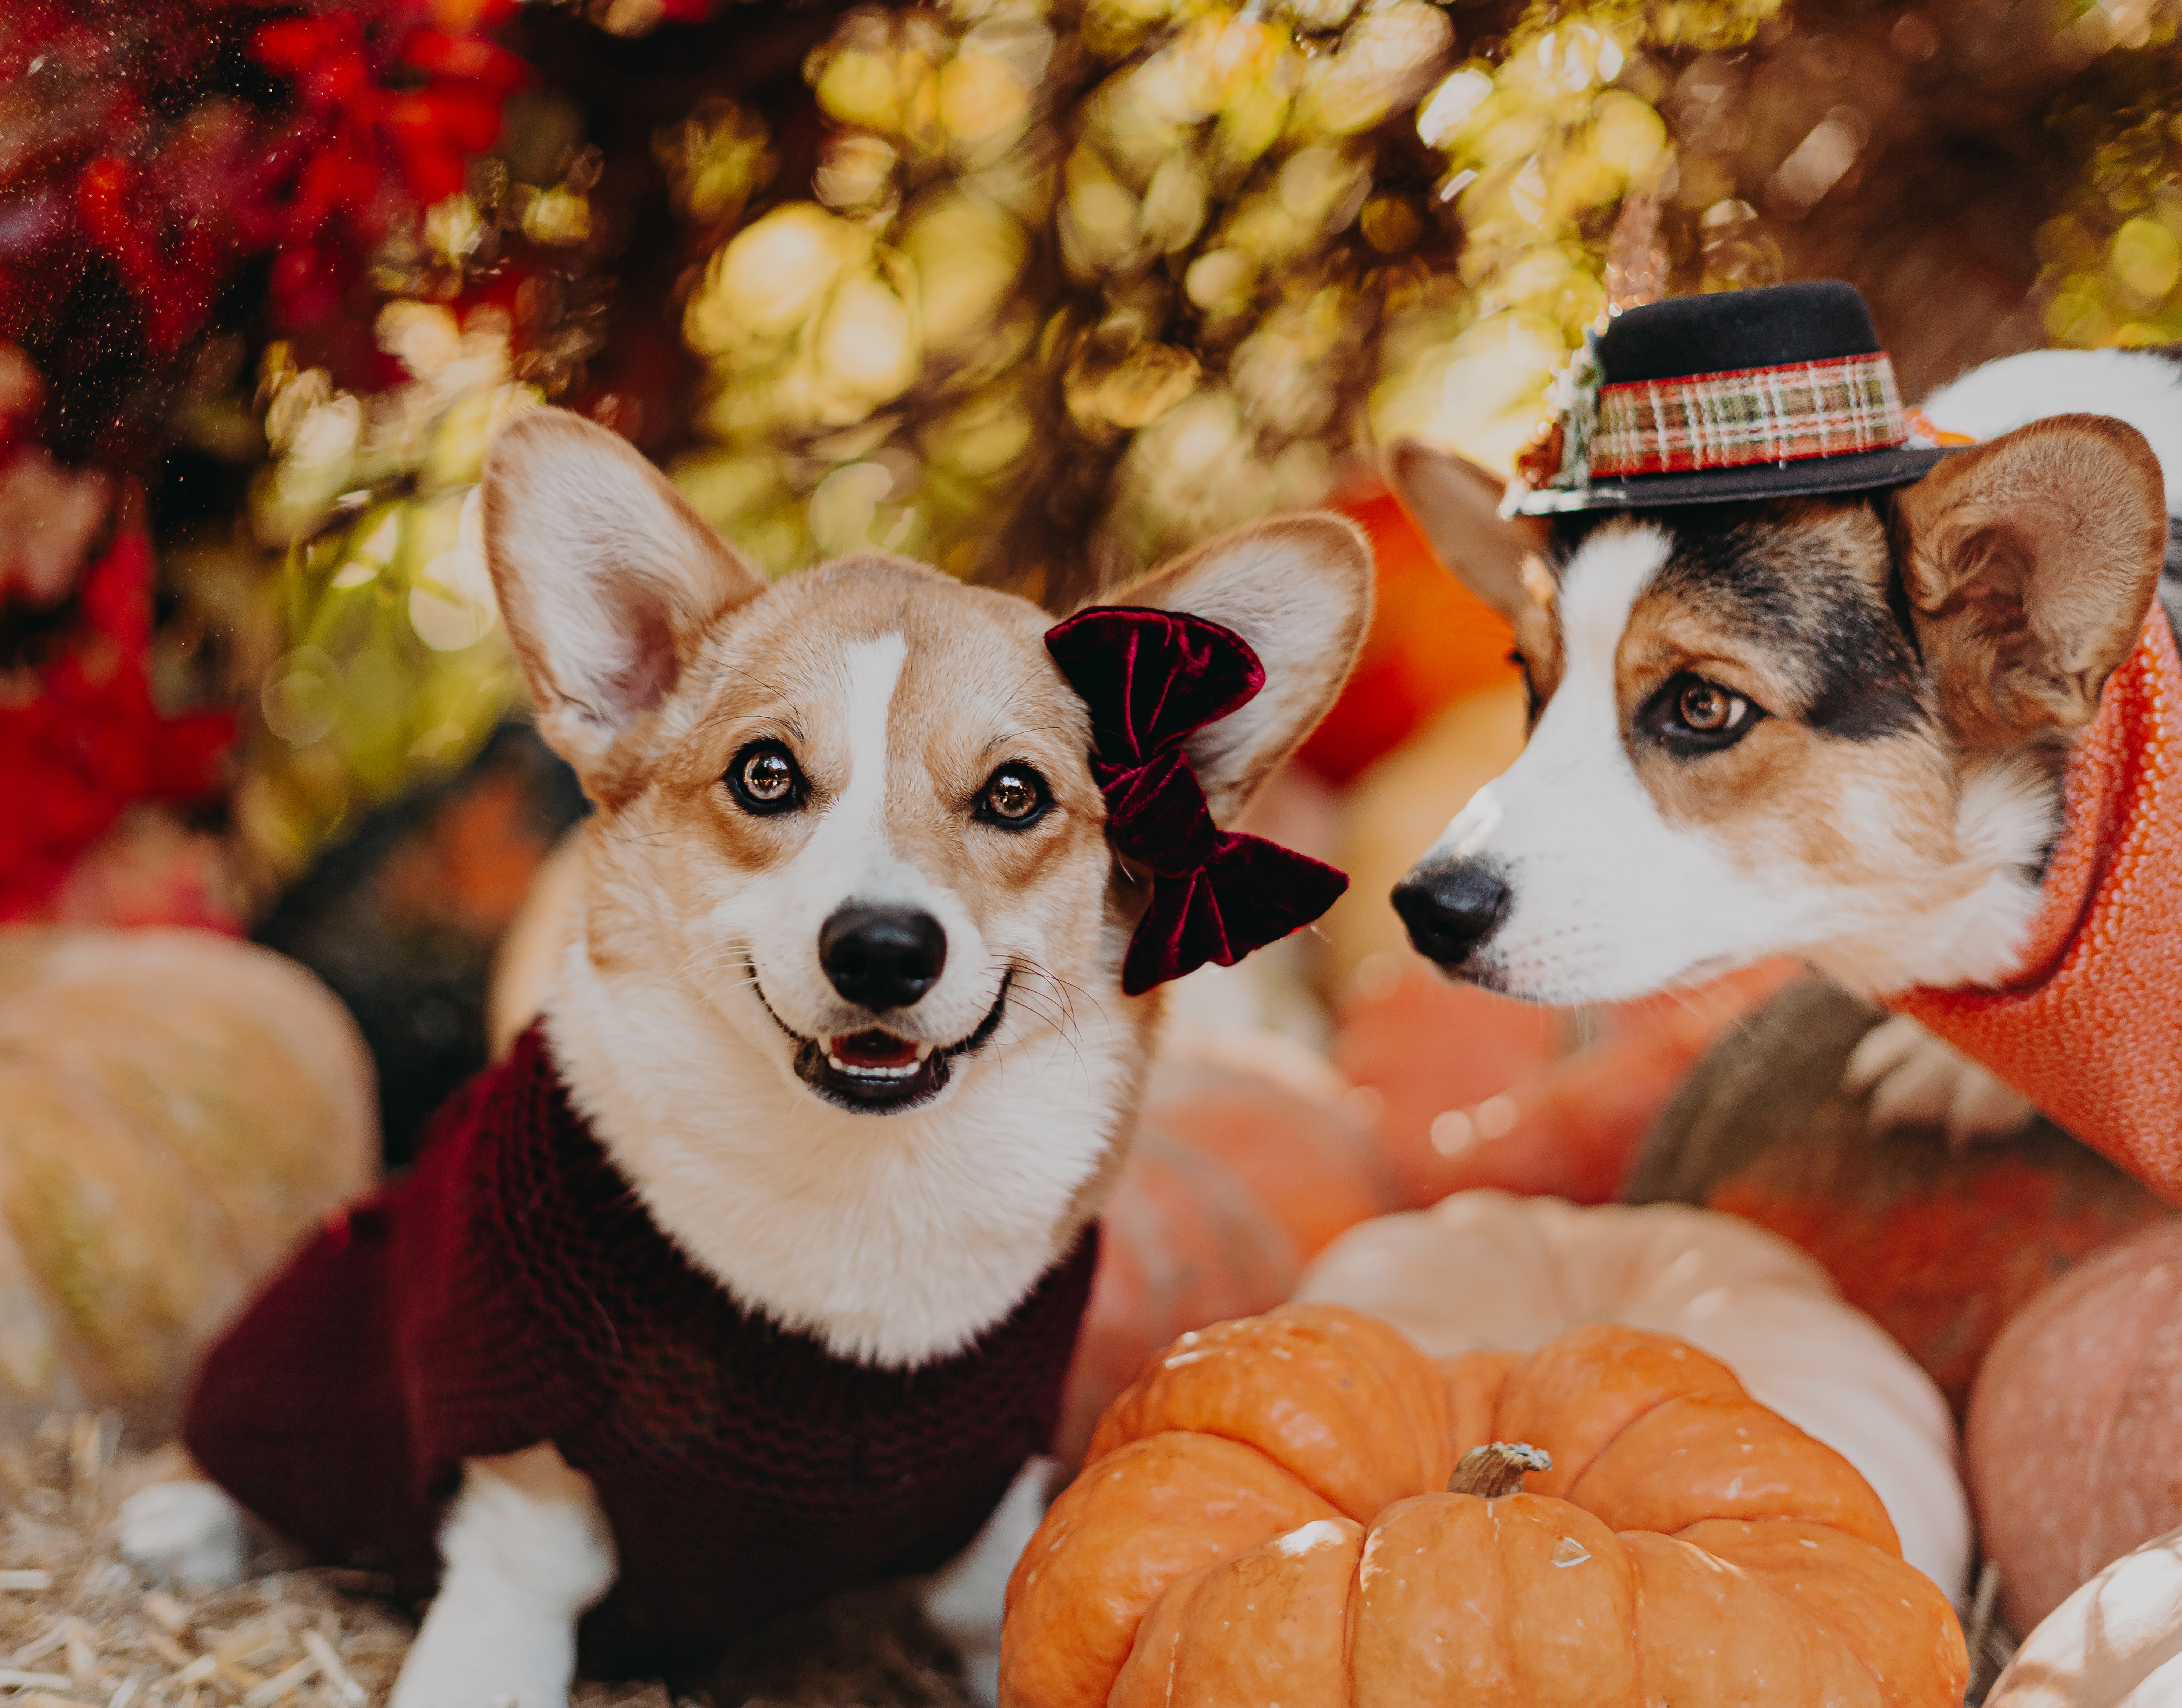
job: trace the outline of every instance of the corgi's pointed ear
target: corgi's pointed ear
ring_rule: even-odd
[[[1972,749],[2006,746],[2045,728],[2079,728],[2094,716],[2104,679],[2133,649],[2156,588],[2168,537],[2161,464],[2140,432],[2119,421],[2089,414],[2049,417],[1946,459],[1897,499],[1904,583],[1917,633],[1937,685],[1942,714],[1958,738]]]
[[[1525,561],[1544,552],[1548,526],[1537,517],[1502,517],[1498,511],[1506,482],[1479,465],[1413,439],[1398,442],[1386,456],[1388,484],[1440,561],[1484,601],[1513,622],[1533,600],[1524,578]]]
[[[764,579],[728,547],[654,467],[617,435],[568,412],[542,407],[517,414],[498,433],[487,459],[481,488],[485,544],[500,610],[532,691],[541,734],[574,766],[596,799],[611,795],[609,755],[621,734],[669,694],[706,628],[723,611],[764,590]]]
[[[1224,825],[1238,815],[1260,783],[1300,743],[1330,709],[1354,666],[1369,622],[1374,590],[1371,546],[1357,526],[1335,513],[1316,512],[1281,517],[1230,532],[1172,561],[1102,603],[1188,612],[1234,630],[1253,648],[1265,670],[1265,687],[1240,709],[1193,733],[1185,745],[1216,820]]]

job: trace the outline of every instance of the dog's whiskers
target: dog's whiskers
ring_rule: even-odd
[[[1062,994],[1062,998],[1067,1005],[1073,1023],[1075,997],[1081,996],[1089,1004],[1101,1024],[1106,1023],[1108,1017],[1103,1004],[1094,992],[1072,981],[1065,979],[1040,966],[1038,973]]]
[[[681,978],[699,971],[717,973],[729,961],[740,963],[747,976],[734,981],[737,985],[755,983],[755,971],[748,971],[751,946],[745,940],[732,941],[698,943],[689,949],[675,968],[675,976]]]
[[[1040,963],[1022,957],[1014,963],[1020,976],[1017,987],[1028,1002],[1036,992],[1033,1009],[1075,1046],[1080,1029],[1069,992],[1070,987]]]
[[[1094,1081],[1081,1042],[1080,1029],[1064,982],[1038,962],[1020,957],[1012,963],[1018,976],[1014,989],[1023,997],[1027,1009],[1047,1025],[1070,1050],[1081,1084],[1088,1088]],[[1034,981],[1041,981],[1051,990],[1040,990]]]

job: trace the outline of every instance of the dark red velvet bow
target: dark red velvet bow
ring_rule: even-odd
[[[1132,939],[1123,967],[1123,989],[1134,996],[1211,961],[1227,966],[1321,915],[1347,887],[1346,874],[1256,836],[1219,831],[1182,743],[1190,733],[1233,712],[1260,693],[1265,677],[1257,655],[1240,636],[1216,622],[1183,614],[1125,606],[1085,611],[1046,633],[1048,651],[1091,712],[1094,738],[1092,771],[1105,797],[1110,845],[1127,863],[1153,874],[1150,904]]]

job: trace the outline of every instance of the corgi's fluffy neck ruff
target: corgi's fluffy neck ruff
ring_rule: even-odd
[[[782,1072],[754,1026],[770,1026],[761,1014],[727,1013],[679,981],[599,968],[580,935],[570,944],[542,1020],[573,1101],[663,1231],[736,1297],[849,1358],[888,1365],[917,1364],[959,1351],[1007,1314],[1080,1230],[1087,1203],[1132,1121],[1146,1057],[1138,1015],[1084,1005],[1069,1036],[1046,1027],[1027,1041],[1008,1017],[966,1081],[927,1108],[883,1118],[825,1107]]]
[[[2058,767],[2042,754],[1997,760],[1971,768],[1963,779],[1953,823],[1958,858],[1953,871],[1917,885],[1919,891],[1954,892],[1936,905],[1902,905],[1893,895],[1872,897],[1868,926],[1852,904],[1836,902],[1825,936],[1799,948],[1810,966],[1853,993],[1874,998],[1919,985],[1946,987],[1988,985],[2004,980],[2015,968],[2041,902],[2040,876],[2063,822]]]

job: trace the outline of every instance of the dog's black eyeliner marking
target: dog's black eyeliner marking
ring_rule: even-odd
[[[1519,649],[1511,649],[1507,656],[1509,662],[1514,664],[1519,668],[1525,694],[1526,730],[1534,730],[1542,710],[1542,702],[1538,694],[1529,661]]]
[[[1652,586],[1684,597],[1731,628],[1772,649],[1809,683],[1803,705],[1793,710],[1809,727],[1836,738],[1861,743],[1882,739],[1915,727],[1928,719],[1916,649],[1880,589],[1869,583],[1781,506],[1736,504],[1686,509],[1647,517],[1670,533],[1671,550]]]
[[[1676,758],[1695,758],[1722,750],[1737,743],[1769,715],[1748,697],[1686,671],[1670,678],[1650,698],[1637,716],[1637,726]],[[1731,705],[1741,707],[1731,722],[1709,729],[1690,725],[1682,711],[1685,697],[1697,688],[1708,688],[1728,698]]]

